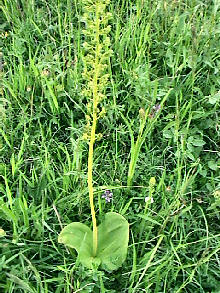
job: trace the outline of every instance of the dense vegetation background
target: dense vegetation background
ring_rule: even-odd
[[[74,221],[91,222],[87,186],[87,160],[88,146],[82,139],[85,126],[86,100],[81,91],[83,86],[82,71],[83,42],[81,18],[82,2],[74,0],[2,0],[0,19],[0,84],[0,227],[2,236],[0,240],[0,292],[38,292],[42,293],[75,292],[220,292],[220,220],[219,142],[220,60],[220,22],[219,1],[179,0],[112,0],[109,9],[113,14],[111,34],[112,49],[114,53],[108,68],[111,78],[107,91],[108,99],[104,101],[107,113],[99,122],[98,131],[104,136],[95,146],[95,163],[94,182],[96,189],[96,206],[98,218],[103,212],[112,211],[120,212],[130,223],[130,239],[127,260],[119,270],[110,273],[88,271],[77,263],[75,253],[58,244],[57,238],[62,226]],[[137,137],[139,128],[139,108],[149,109],[148,131],[140,153],[131,189],[126,187],[131,148],[130,133]],[[156,179],[154,202],[145,209],[145,199],[149,191],[149,181],[152,176]],[[107,205],[101,197],[104,188],[113,191],[113,202]],[[153,107],[166,98],[158,114],[154,116]],[[156,246],[161,235],[165,235],[163,240]]]

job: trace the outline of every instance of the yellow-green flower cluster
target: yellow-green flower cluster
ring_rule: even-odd
[[[84,135],[84,139],[90,139],[91,135],[91,124],[94,123],[94,119],[97,120],[105,114],[105,108],[98,107],[100,103],[105,97],[105,90],[109,79],[109,75],[107,72],[106,74],[109,61],[112,51],[110,48],[110,39],[108,35],[112,27],[108,23],[112,16],[110,12],[106,12],[106,8],[110,1],[108,0],[83,0],[83,15],[81,20],[83,24],[84,28],[82,32],[85,40],[83,44],[83,57],[82,57],[84,66],[83,77],[85,84],[83,91],[83,94],[88,100],[86,120],[87,120],[86,131]]]

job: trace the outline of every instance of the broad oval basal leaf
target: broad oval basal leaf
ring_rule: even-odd
[[[92,232],[90,228],[84,224],[79,222],[73,222],[65,227],[61,232],[58,238],[58,242],[75,249],[77,251],[79,260],[80,260],[83,265],[89,268],[92,268],[94,264],[99,265],[101,261],[97,259],[99,258],[94,258],[93,255],[93,240]]]
[[[116,269],[120,267],[126,258],[129,238],[129,225],[126,219],[121,215],[117,213],[112,212],[105,214],[105,219],[102,224],[98,227],[98,248],[97,257],[101,260],[101,264],[102,268],[108,270],[106,271],[111,271]]]

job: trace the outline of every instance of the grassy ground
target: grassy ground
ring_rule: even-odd
[[[91,221],[87,185],[87,144],[81,139],[85,126],[86,100],[80,92],[83,85],[82,64],[81,4],[73,0],[1,0],[0,29],[1,46],[0,67],[1,84],[0,109],[0,226],[2,235],[6,232],[5,236],[0,238],[0,292],[38,292],[42,293],[77,292],[205,292],[220,293],[220,221],[219,138],[220,134],[219,115],[220,88],[219,75],[220,14],[218,1],[181,0],[112,0],[109,9],[113,14],[111,36],[113,55],[108,68],[111,78],[107,91],[108,99],[104,101],[108,114],[99,122],[98,130],[104,137],[95,146],[94,180],[97,217],[108,211],[120,212],[130,222],[130,238],[127,260],[121,268],[111,273],[90,271],[77,264],[76,253],[58,244],[57,238],[62,226],[74,221],[81,221],[90,225]],[[132,186],[128,188],[129,165],[131,160],[131,137],[137,140],[140,120],[139,113],[140,108],[150,111],[144,132],[144,138],[133,175],[129,179]],[[156,179],[154,202],[145,209],[145,198],[149,193],[149,181],[152,176]],[[114,198],[112,204],[106,204],[100,196],[105,188],[113,190]],[[153,105],[161,104],[159,112],[154,114]]]

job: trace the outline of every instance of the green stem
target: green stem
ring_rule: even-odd
[[[91,132],[91,138],[89,143],[89,147],[88,166],[88,185],[90,204],[91,211],[93,226],[93,255],[95,256],[97,251],[98,239],[98,235],[96,219],[95,212],[94,203],[93,184],[92,174],[93,168],[93,151],[95,139],[95,132],[97,117],[95,113],[93,113],[93,122]]]
[[[142,122],[140,126],[139,132],[137,140],[135,144],[132,144],[131,155],[131,159],[130,161],[128,174],[127,185],[128,186],[130,187],[132,184],[133,177],[134,175],[135,169],[137,162],[139,154],[143,141],[142,136],[144,128],[146,123],[147,115],[145,115],[145,119]],[[148,110],[147,113],[148,115]]]

